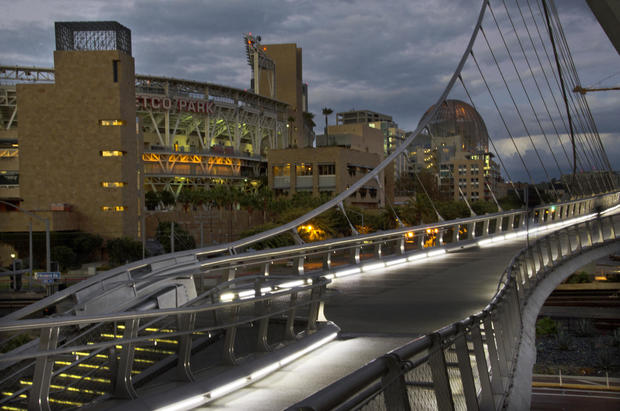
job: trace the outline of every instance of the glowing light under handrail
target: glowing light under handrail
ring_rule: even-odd
[[[178,411],[188,409],[214,400],[252,383],[264,377],[299,358],[304,355],[328,343],[337,337],[337,333],[334,332],[326,337],[280,360],[270,364],[250,374],[227,383],[208,392],[179,401],[157,409],[156,411]]]

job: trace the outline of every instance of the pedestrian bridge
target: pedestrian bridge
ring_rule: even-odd
[[[529,401],[530,374],[533,361],[533,325],[540,305],[555,284],[583,263],[616,250],[618,192],[580,200],[420,226],[270,250],[226,252],[223,248],[202,249],[155,257],[103,273],[2,318],[0,331],[4,337],[0,364],[3,368],[1,405],[10,409],[57,409],[90,405],[98,408],[183,409],[202,406],[221,407],[229,401],[237,408],[278,408],[341,409],[385,406],[389,409],[496,409],[505,406],[517,409]],[[261,400],[253,396],[253,389],[305,355],[313,356],[314,366],[307,369],[292,397],[275,385],[259,389]],[[369,341],[370,350],[340,356],[345,365],[325,374],[330,348],[356,341]],[[53,317],[40,315],[55,310]]]

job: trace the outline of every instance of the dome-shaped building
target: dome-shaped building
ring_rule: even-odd
[[[488,134],[487,129],[483,120],[479,113],[471,105],[459,100],[446,100],[438,110],[435,116],[428,124],[427,128],[431,136],[443,138],[444,137],[460,136],[462,146],[462,150],[470,152],[488,151]],[[431,106],[425,113],[422,119],[426,118],[434,106]]]

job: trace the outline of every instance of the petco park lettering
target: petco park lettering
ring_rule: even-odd
[[[136,98],[136,105],[137,109],[158,110],[168,111],[173,110],[179,112],[189,112],[198,113],[213,114],[213,102],[206,100],[200,100],[177,98],[159,97],[138,95]]]

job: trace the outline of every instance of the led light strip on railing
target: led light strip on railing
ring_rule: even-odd
[[[157,409],[156,411],[172,411],[183,410],[213,401],[245,386],[255,382],[304,355],[326,344],[336,338],[337,333],[332,333],[326,337],[282,359],[249,374],[243,377],[232,381],[202,394],[191,397]]]
[[[593,218],[597,214],[590,214],[564,221],[533,228],[510,233],[503,235],[497,235],[491,238],[486,238],[478,241],[478,245],[482,247],[512,239],[525,236],[529,234],[534,234],[553,230],[567,226],[577,224]]]
[[[282,283],[274,286],[267,286],[260,289],[260,296],[269,294],[273,294],[285,291],[292,288],[307,285],[313,285],[313,279],[301,279]],[[251,299],[256,297],[256,290],[252,289],[248,289],[246,290],[224,293],[220,295],[220,302],[231,302],[236,299],[241,300]]]

